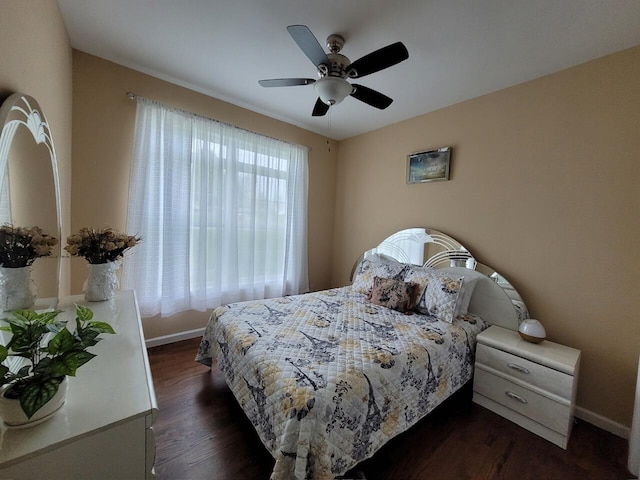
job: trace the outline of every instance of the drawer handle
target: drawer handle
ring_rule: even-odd
[[[512,363],[508,363],[508,367],[522,373],[526,374],[530,374],[530,371],[526,368],[516,364]]]
[[[524,404],[528,403],[526,399],[523,397],[513,392],[509,391],[505,391],[505,394],[509,397],[520,402]]]

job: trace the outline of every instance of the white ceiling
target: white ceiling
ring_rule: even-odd
[[[343,139],[535,78],[640,44],[640,0],[216,0],[57,0],[74,48],[338,140]],[[307,25],[324,47],[327,35],[338,32],[347,40],[342,53],[353,60],[396,41],[404,42],[409,52],[409,59],[393,67],[362,78],[357,82],[381,92],[395,100],[387,110],[378,110],[349,97],[324,117],[310,116],[316,97],[312,86],[265,88],[258,85],[258,79],[290,77],[316,77],[315,67],[297,46],[285,28],[293,23]]]

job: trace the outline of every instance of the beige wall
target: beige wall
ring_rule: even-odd
[[[640,156],[640,46],[583,65],[340,142],[338,165],[333,274],[333,285],[346,284],[352,263],[362,253],[396,230],[414,226],[430,226],[460,239],[479,259],[505,275],[519,289],[531,312],[546,328],[549,339],[583,350],[577,404],[626,426],[631,420],[636,367],[640,344],[640,217]],[[408,185],[404,182],[407,153],[442,146],[453,146],[450,181]]]
[[[73,113],[74,117],[73,143],[74,153],[72,230],[76,230],[84,226],[97,226],[110,225],[118,229],[125,229],[129,173],[136,104],[125,96],[127,91],[266,135],[310,147],[309,160],[309,201],[308,234],[310,289],[315,290],[327,288],[331,280],[337,146],[333,141],[329,152],[324,137],[132,70],[82,52],[74,51],[73,85],[74,89]],[[143,319],[145,337],[152,338],[203,327],[208,319],[208,313],[191,312],[167,318]],[[72,290],[80,293],[86,273],[86,265],[82,259],[72,259]]]
[[[19,92],[33,96],[39,103],[49,122],[57,156],[60,179],[63,227],[67,227],[70,223],[72,95],[72,52],[66,30],[56,2],[51,0],[1,0],[0,8],[0,103],[12,93]],[[63,262],[62,279],[60,289],[61,296],[69,294],[69,271],[68,264]],[[63,229],[63,239],[66,238],[67,229]]]
[[[464,242],[481,261],[495,267],[517,286],[534,315],[545,324],[549,338],[583,350],[578,405],[625,425],[630,423],[637,356],[640,342],[638,252],[640,196],[638,192],[640,137],[640,47],[341,142],[327,153],[325,138],[76,51],[73,57],[74,171],[71,198],[71,91],[72,87],[71,48],[56,2],[48,0],[3,0],[0,8],[0,101],[16,90],[37,97],[50,122],[58,156],[65,232],[87,225],[125,226],[128,174],[135,104],[125,99],[126,90],[272,136],[310,146],[309,268],[312,290],[346,283],[353,260],[363,251],[397,229],[415,225],[439,228]],[[446,144],[453,147],[451,181],[419,185],[405,185],[405,154]],[[203,326],[207,314],[194,313],[145,323],[148,338]],[[77,293],[86,274],[81,261],[74,261],[73,292]]]

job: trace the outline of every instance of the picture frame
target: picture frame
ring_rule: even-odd
[[[441,148],[408,154],[407,157],[407,183],[410,184],[449,180],[451,147],[443,147]]]

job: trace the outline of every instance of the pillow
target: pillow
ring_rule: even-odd
[[[412,283],[408,283],[401,280],[377,277],[374,277],[373,287],[367,298],[370,302],[404,313],[410,312],[413,308],[417,297],[416,293],[419,285]]]
[[[529,314],[528,310],[526,306],[523,302],[518,300],[512,299],[511,301],[516,311],[519,322],[521,322],[524,320],[529,318]]]
[[[416,311],[436,317],[437,319],[451,324],[458,314],[459,302],[458,300],[462,293],[464,276],[455,275],[429,268],[415,267],[411,267],[407,269],[404,281],[418,283],[418,300],[415,307]]]
[[[473,293],[480,278],[488,278],[487,276],[475,270],[468,269],[461,267],[454,267],[450,268],[446,268],[437,270],[441,273],[446,273],[450,275],[464,276],[463,283],[463,290],[458,299],[458,306],[456,310],[457,314],[466,314],[468,310]]]
[[[367,257],[362,262],[357,269],[353,279],[352,290],[358,293],[369,294],[373,285],[374,278],[377,276],[383,278],[390,278],[402,280],[404,276],[404,271],[408,267],[404,264],[396,262],[381,261],[376,258]]]
[[[476,285],[480,277],[485,277],[485,275],[480,273],[473,270],[469,270],[469,273],[465,273],[463,278],[463,290],[459,297],[459,306],[457,310],[457,314],[466,314]]]
[[[379,253],[375,253],[368,255],[366,258],[374,262],[379,263],[393,264],[397,264],[402,263],[397,260],[387,255]]]

